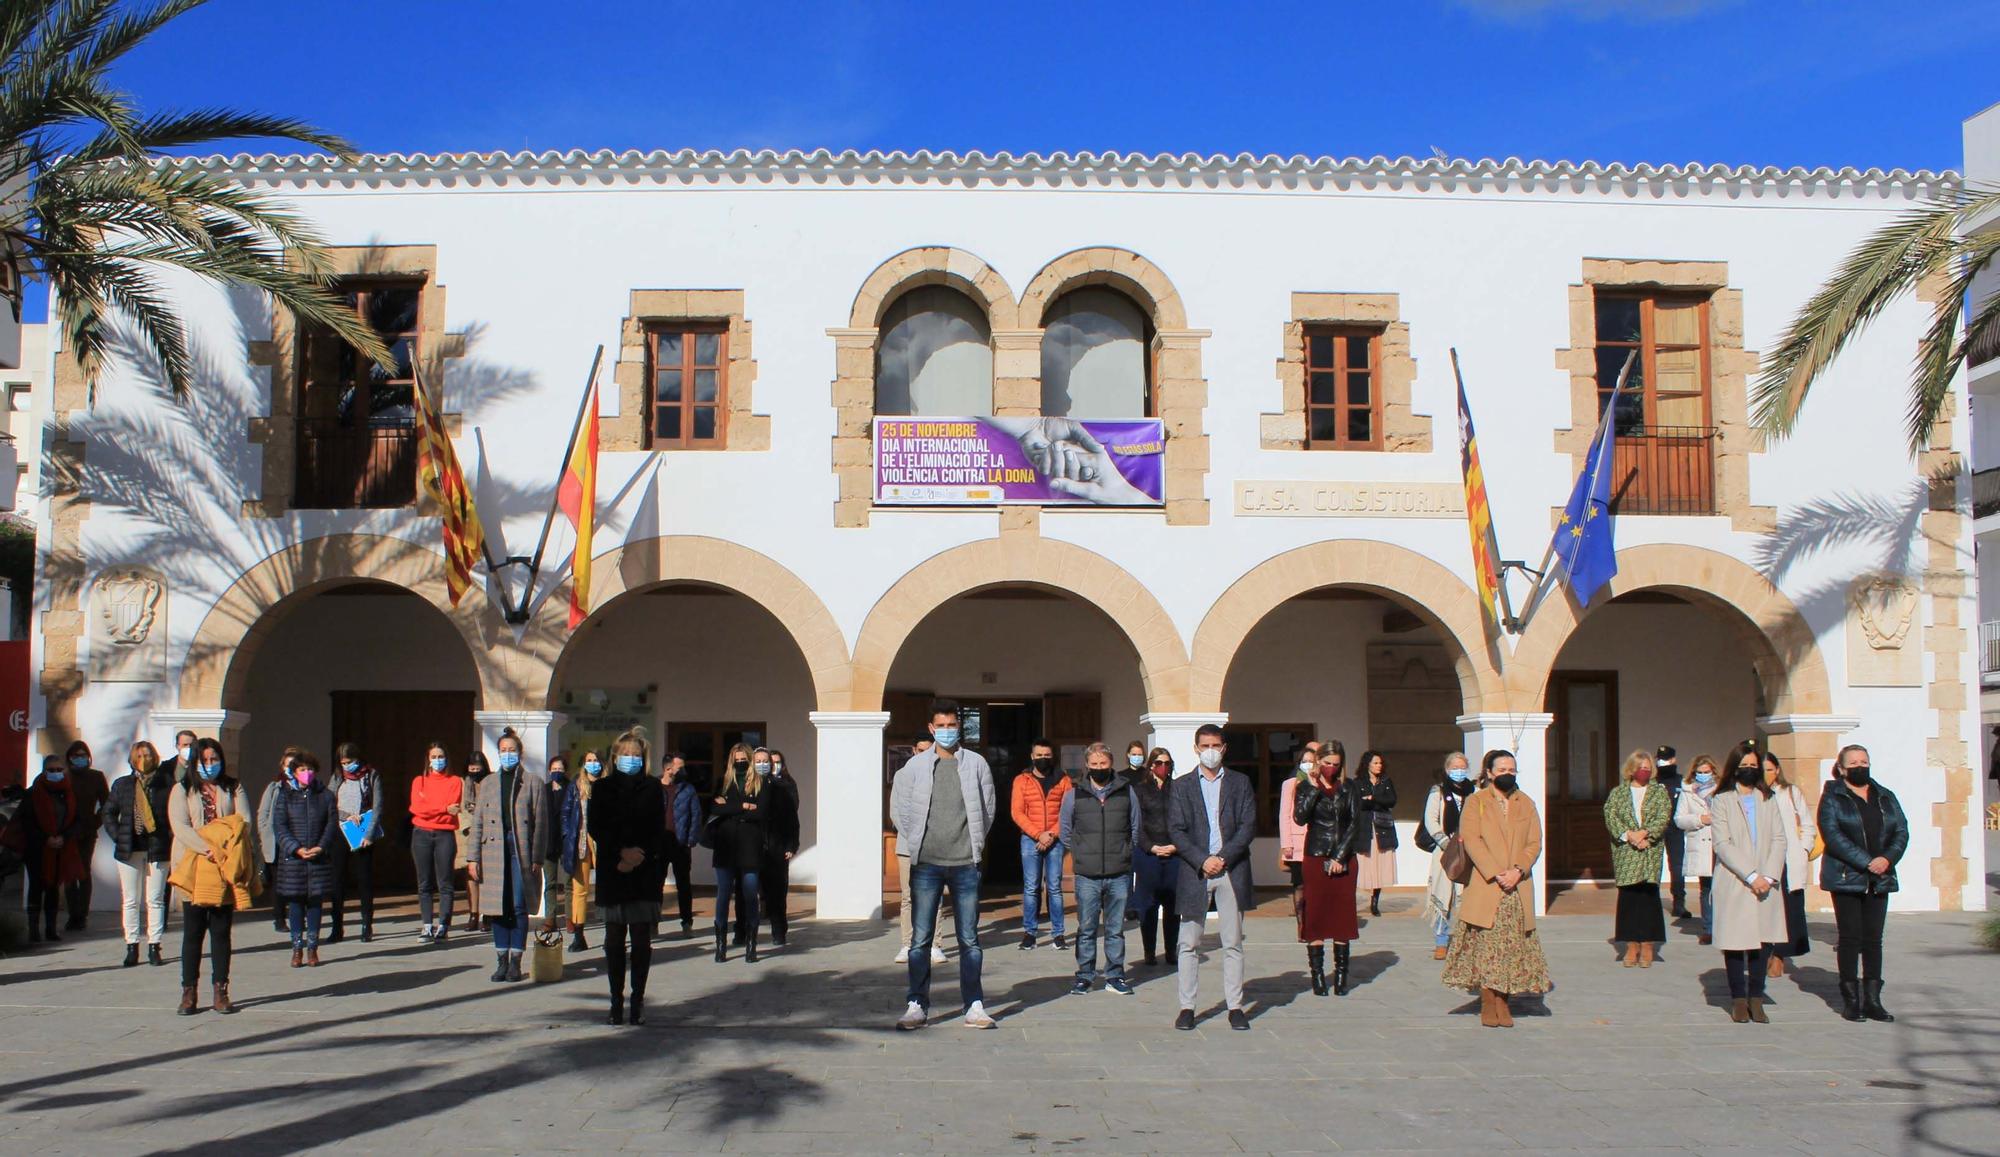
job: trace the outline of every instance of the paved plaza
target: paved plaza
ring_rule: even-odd
[[[1010,915],[996,915],[985,931],[988,1001],[1000,1028],[976,1033],[951,1018],[915,1034],[891,1030],[904,993],[892,925],[799,924],[791,946],[757,965],[713,963],[707,940],[662,939],[644,1028],[604,1027],[604,985],[595,940],[559,984],[490,984],[491,954],[474,938],[427,950],[408,917],[389,921],[374,943],[329,948],[321,969],[293,971],[267,921],[239,924],[235,1016],[174,1017],[177,968],[119,969],[116,936],[98,932],[0,966],[0,1152],[41,1154],[534,1151],[1252,1153],[1476,1149],[1701,1153],[2000,1153],[2000,958],[1974,945],[1974,914],[1894,916],[1890,928],[1886,1000],[1897,1023],[1850,1025],[1837,1016],[1831,920],[1815,918],[1815,949],[1795,976],[1772,983],[1771,1026],[1730,1023],[1720,957],[1680,928],[1652,970],[1619,968],[1602,914],[1554,915],[1543,927],[1557,988],[1544,1002],[1517,1001],[1516,1030],[1482,1030],[1475,1000],[1442,988],[1412,891],[1364,928],[1350,996],[1314,998],[1287,919],[1250,920],[1251,1032],[1231,1032],[1219,1015],[1219,971],[1204,969],[1204,1017],[1195,1033],[1173,1032],[1174,985],[1167,969],[1137,969],[1138,995],[1069,996],[1070,956],[1047,947],[1018,952]],[[940,968],[935,1013],[955,1011],[955,964]]]

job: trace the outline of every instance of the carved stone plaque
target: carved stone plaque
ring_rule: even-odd
[[[166,584],[157,572],[144,567],[117,567],[102,572],[90,587],[89,621],[91,680],[109,682],[158,682],[164,678],[168,599]]]
[[[1922,680],[1921,605],[1918,586],[1914,580],[1893,574],[1860,575],[1850,586],[1848,597],[1847,634],[1848,683],[1855,686],[1919,686]]]

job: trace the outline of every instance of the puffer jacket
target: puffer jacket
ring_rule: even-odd
[[[1870,784],[1870,794],[1879,804],[1881,812],[1880,838],[1876,850],[1869,850],[1861,811],[1866,805],[1843,780],[1829,785],[1822,794],[1817,817],[1820,838],[1824,841],[1825,853],[1821,858],[1821,887],[1829,893],[1862,894],[1887,894],[1899,890],[1895,867],[1907,849],[1910,832],[1908,822],[1896,796],[1879,782]],[[1867,871],[1867,864],[1878,855],[1889,860],[1889,870],[1879,877]]]
[[[1022,834],[1031,839],[1037,839],[1045,832],[1054,833],[1059,830],[1062,799],[1073,789],[1073,782],[1058,769],[1044,779],[1031,769],[1016,775],[1011,790],[1011,816]]]
[[[112,783],[104,815],[105,828],[113,836],[119,861],[128,860],[136,850],[143,850],[150,863],[163,863],[169,860],[173,842],[168,806],[174,780],[170,770],[161,765],[146,784],[146,792],[154,820],[154,827],[142,838],[136,833],[137,811],[136,793],[140,780],[136,773],[123,776]]]
[[[1344,783],[1330,791],[1309,779],[1299,783],[1295,796],[1293,820],[1305,830],[1304,855],[1316,858],[1344,861],[1356,853],[1368,837],[1366,811],[1360,807],[1357,795]]]
[[[332,794],[317,782],[307,789],[289,781],[283,785],[273,811],[273,830],[279,855],[274,868],[273,890],[280,896],[295,900],[315,900],[335,895],[338,887],[338,858],[345,843]],[[296,855],[300,849],[318,846],[323,853],[310,861]]]
[[[671,785],[663,784],[663,798],[671,835],[684,849],[697,846],[705,819],[705,815],[699,789],[686,779],[676,779]]]

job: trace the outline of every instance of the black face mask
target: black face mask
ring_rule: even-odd
[[[741,774],[748,771],[750,764],[748,760],[737,759],[733,764],[734,769],[737,773]]]
[[[1517,777],[1513,774],[1501,774],[1493,777],[1492,784],[1503,793],[1512,795],[1517,787]]]
[[[1113,769],[1089,769],[1089,777],[1094,783],[1102,785],[1110,782],[1113,777]]]
[[[1748,788],[1756,788],[1764,783],[1764,774],[1760,767],[1739,767],[1734,774],[1734,781],[1738,786]]]
[[[1047,776],[1055,770],[1056,762],[1053,757],[1037,757],[1030,762],[1038,775]]]
[[[1865,787],[1871,783],[1872,772],[1870,766],[1862,765],[1845,770],[1846,781],[1852,786]]]

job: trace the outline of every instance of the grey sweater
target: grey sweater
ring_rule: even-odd
[[[898,854],[915,858],[922,848],[931,817],[935,776],[939,753],[935,748],[912,757],[896,774],[891,793],[891,814],[898,833]],[[995,791],[990,767],[978,753],[961,748],[956,754],[958,776],[973,864],[981,861],[995,806]]]

